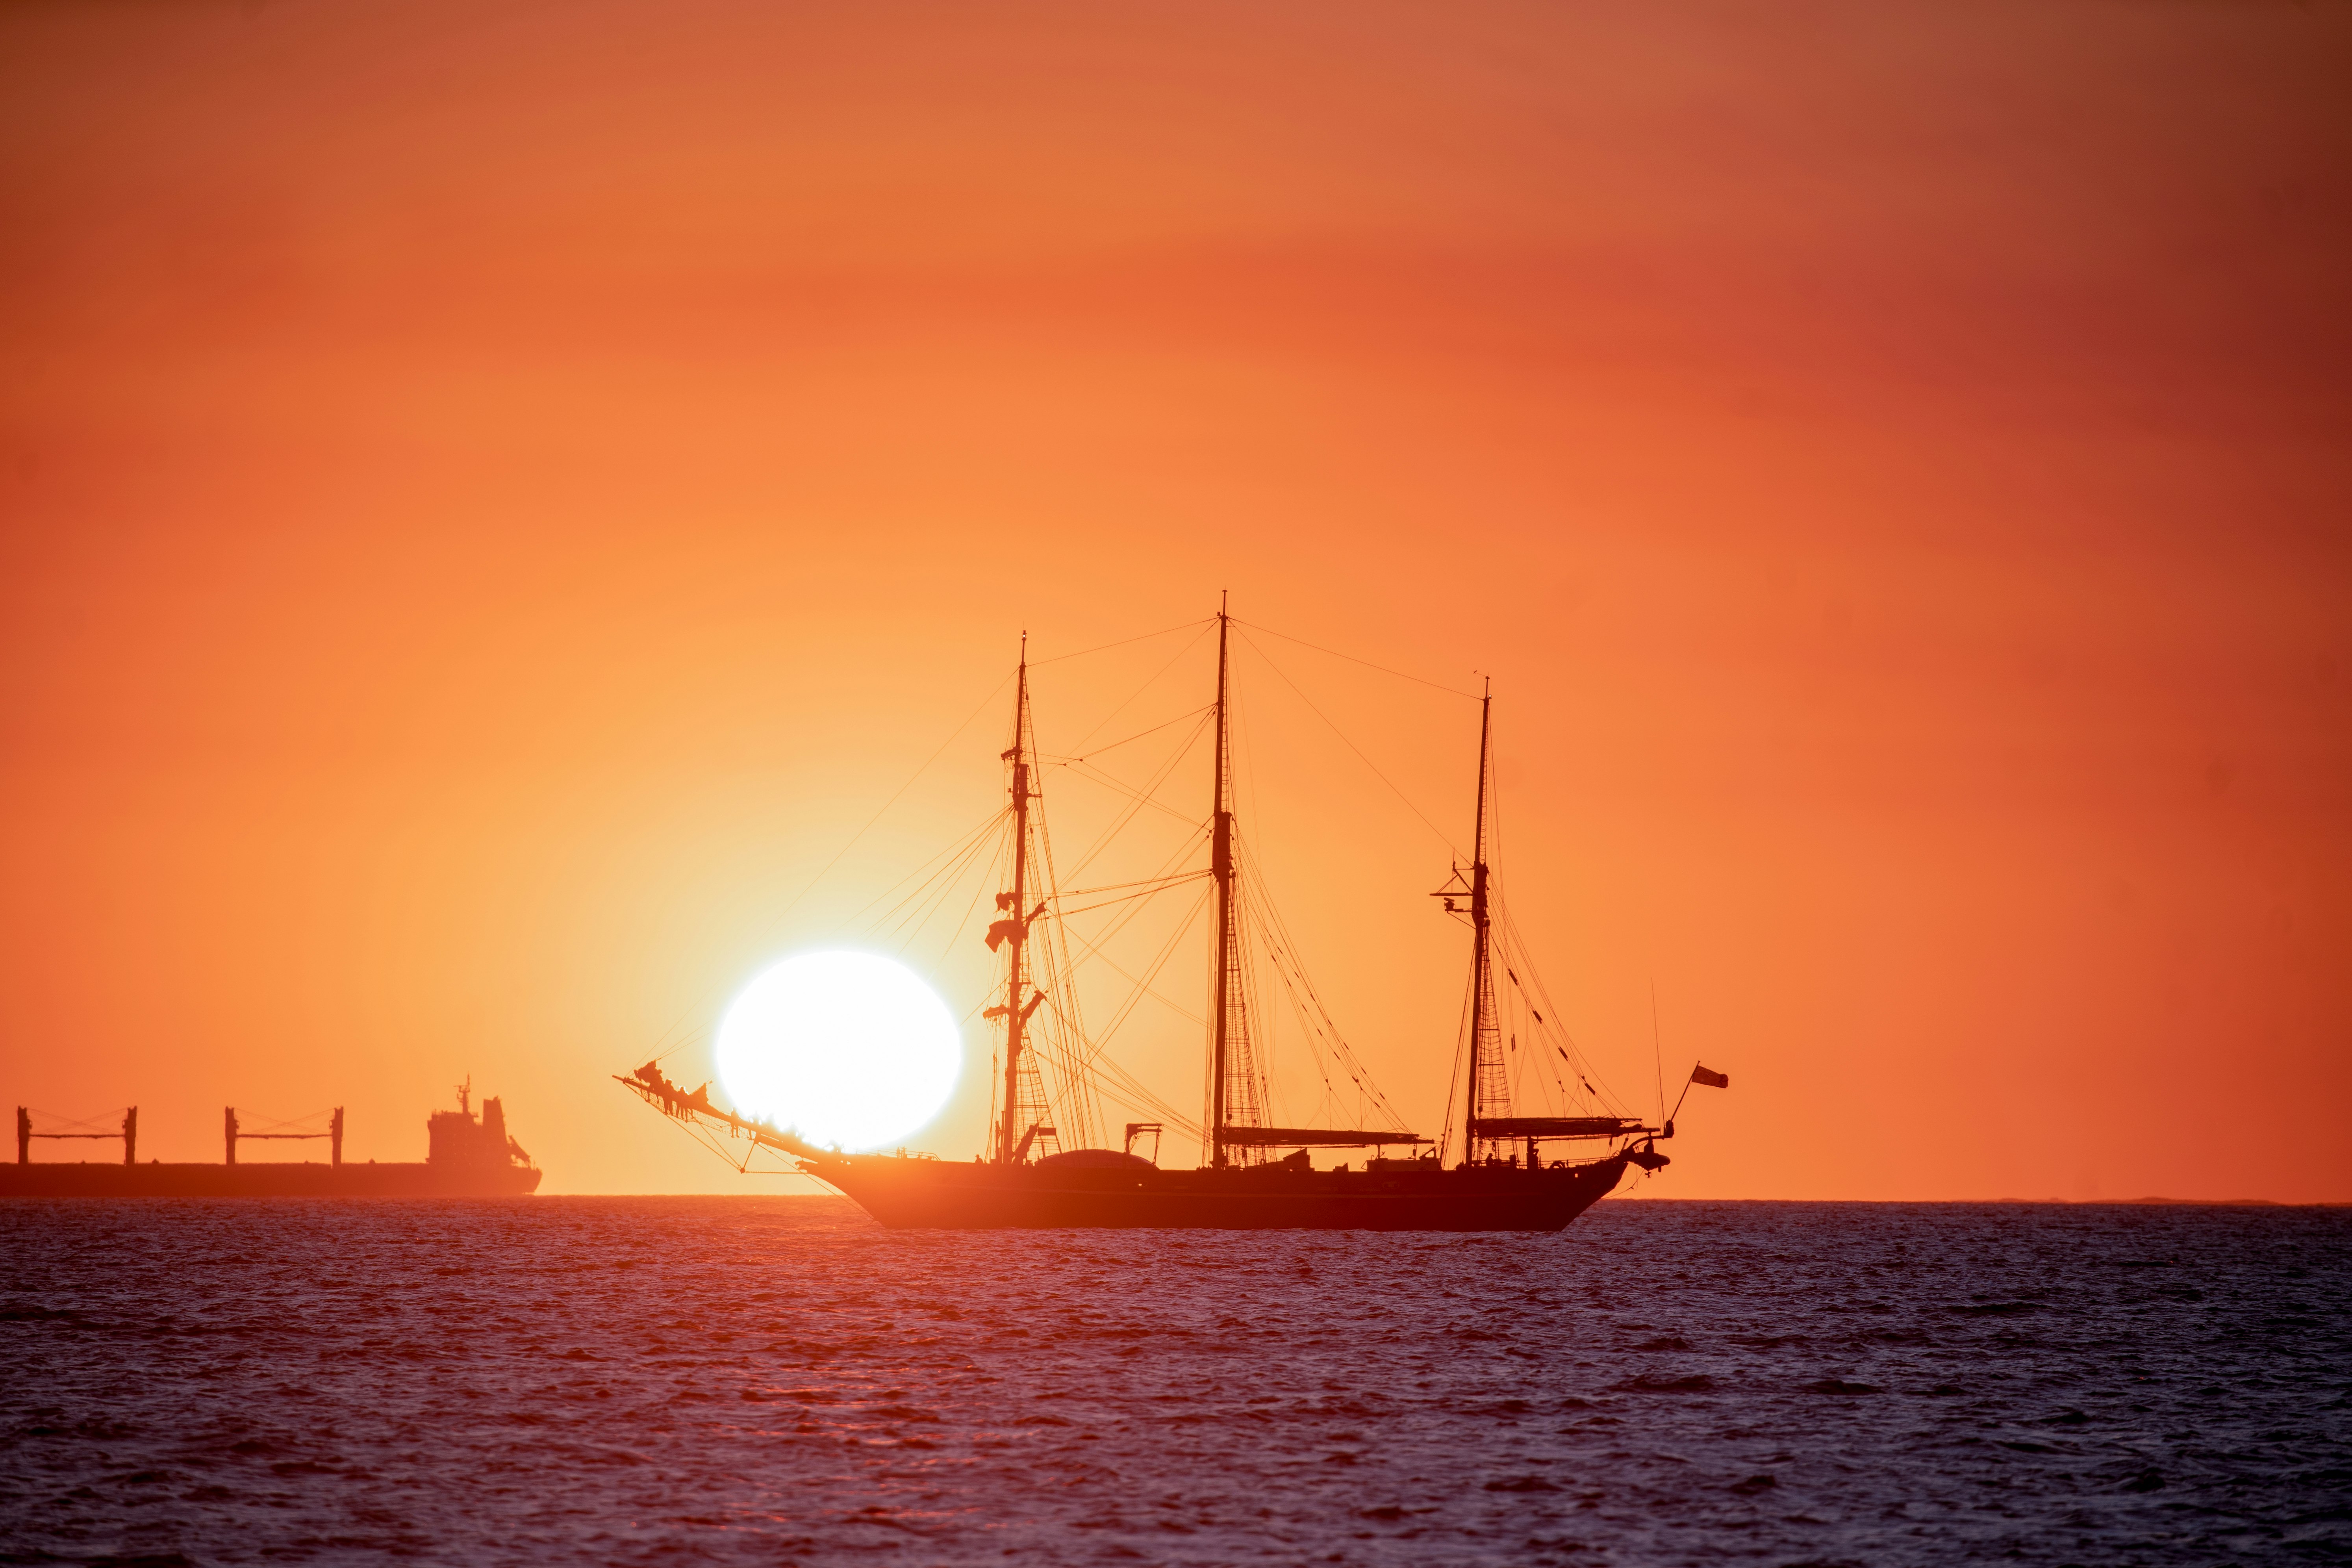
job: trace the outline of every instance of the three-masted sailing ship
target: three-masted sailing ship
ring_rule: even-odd
[[[822,1148],[771,1122],[742,1117],[710,1102],[708,1083],[689,1093],[651,1062],[617,1079],[667,1116],[772,1152],[852,1198],[886,1226],[964,1229],[1028,1227],[1315,1228],[1462,1231],[1560,1229],[1619,1184],[1630,1165],[1654,1172],[1669,1162],[1654,1146],[1674,1126],[1598,1110],[1600,1096],[1562,1040],[1542,1054],[1556,1083],[1564,1081],[1550,1051],[1565,1061],[1591,1114],[1515,1114],[1519,1038],[1505,1028],[1497,970],[1517,986],[1517,971],[1499,962],[1493,852],[1491,689],[1482,696],[1475,848],[1434,897],[1470,930],[1469,1000],[1449,1091],[1465,1113],[1435,1139],[1398,1127],[1349,1128],[1266,1125],[1270,1097],[1254,1049],[1239,919],[1243,903],[1228,714],[1231,619],[1220,605],[1213,730],[1213,805],[1204,834],[1213,917],[1205,1114],[1200,1131],[1205,1163],[1189,1170],[1158,1163],[1161,1122],[1128,1122],[1122,1148],[1063,1147],[1039,1059],[1038,1009],[1049,997],[1034,962],[1056,904],[1038,852],[1039,793],[1026,651],[1017,672],[1006,806],[1011,853],[985,939],[1003,964],[988,1018],[1003,1031],[988,1153],[969,1163]],[[1062,1095],[1084,1094],[1091,1048],[1060,1052]],[[1315,1169],[1313,1150],[1371,1150],[1360,1168]],[[1697,1068],[1695,1082],[1726,1081]]]

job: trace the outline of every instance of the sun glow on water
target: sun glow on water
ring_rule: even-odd
[[[854,950],[798,954],[761,973],[736,996],[720,1025],[714,1053],[720,1080],[740,1113],[769,1120],[814,1143],[851,1150],[882,1147],[924,1125],[942,1109],[958,1080],[962,1057],[960,1031],[946,1005],[921,978],[894,960]]]

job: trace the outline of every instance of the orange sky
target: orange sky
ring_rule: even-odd
[[[468,4],[12,6],[0,13],[0,1073],[11,1100],[74,1116],[142,1105],[142,1155],[215,1160],[222,1103],[261,1120],[346,1104],[354,1157],[421,1158],[424,1116],[469,1071],[563,1192],[740,1189],[608,1080],[785,951],[866,936],[858,910],[997,798],[993,710],[803,900],[792,898],[999,680],[1025,626],[1041,658],[1209,614],[1225,586],[1244,618],[1454,685],[1495,673],[1513,902],[1570,1025],[1625,1102],[1650,1109],[1652,983],[1673,1074],[1701,1053],[1736,1085],[1692,1104],[1662,1196],[2352,1198],[2352,13],[2336,5],[1045,6]],[[1324,995],[1410,1120],[1435,1125],[1465,964],[1459,932],[1429,909],[1446,848],[1246,658],[1242,687],[1258,777],[1244,816]],[[1272,641],[1263,646],[1449,835],[1467,836],[1475,709]],[[1040,731],[1067,745],[1155,668],[1151,645],[1040,672]],[[1133,1042],[1172,1081],[1198,1081],[1198,1032],[1164,1016]],[[962,1010],[987,973],[978,944],[908,951]],[[961,1158],[982,1142],[979,1074],[919,1144]],[[1206,699],[1207,663],[1172,671],[1153,721]],[[1094,805],[1048,779],[1076,843]]]

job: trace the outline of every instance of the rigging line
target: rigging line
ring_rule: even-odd
[[[1066,926],[1057,912],[1045,923],[1038,947],[1045,966],[1045,982],[1057,993],[1066,993],[1054,1005],[1055,1018],[1083,1045],[1087,1032],[1079,998],[1068,985],[1069,955]],[[1082,1144],[1092,1145],[1094,1124],[1100,1120],[1099,1095],[1093,1082],[1081,1072],[1073,1077],[1066,1074],[1066,1110],[1072,1111],[1080,1130]],[[1037,811],[1034,817],[1045,889],[1056,889],[1060,882],[1051,840],[1049,814],[1045,811],[1041,786]],[[1058,1058],[1070,1055],[1057,1041]]]
[[[1447,835],[1399,788],[1306,694],[1244,632],[1244,639],[1292,689],[1374,773],[1447,847],[1458,858],[1461,853]]]
[[[1066,1148],[1095,1147],[1095,1122],[1099,1120],[1099,1093],[1075,1070],[1068,1037],[1076,1026],[1051,1005],[1051,993],[1045,993],[1047,1000],[1036,1025],[1035,1049],[1055,1080],[1055,1088],[1048,1099],[1051,1112]]]
[[[1587,1088],[1585,1077],[1560,1040],[1572,1044],[1573,1038],[1562,1025],[1554,1037],[1554,1026],[1548,1021],[1536,1021],[1533,995],[1517,981],[1513,961],[1527,962],[1507,921],[1499,950],[1504,954],[1507,972],[1514,982],[1513,994],[1517,1008],[1529,1016],[1528,1033],[1554,1086],[1565,1100],[1580,1103],[1590,1100],[1596,1109],[1606,1109],[1596,1093]],[[1576,1087],[1570,1086],[1569,1076],[1576,1079]]]
[[[962,884],[962,879],[944,884],[927,908],[911,910],[886,933],[877,927],[874,934],[890,942],[895,952],[902,956],[908,952]],[[950,928],[941,961],[968,926],[971,911],[990,879],[984,875],[974,881],[974,896],[964,915]],[[1002,848],[987,864],[990,871],[1001,863]],[[978,865],[976,855],[972,863]]]
[[[1363,1104],[1378,1107],[1390,1121],[1400,1120],[1369,1073],[1326,1016],[1320,1024],[1307,1010],[1310,1004],[1318,1015],[1323,1010],[1294,953],[1276,952],[1269,953],[1297,1017],[1316,1050],[1316,1066],[1328,1089],[1337,1093],[1331,1072],[1333,1066],[1355,1086]]]
[[[1138,900],[1131,903],[1129,909],[1107,926],[1094,942],[1087,942],[1082,935],[1078,939],[1087,945],[1091,953],[1100,953],[1103,947],[1142,913],[1149,902],[1145,900]],[[1188,841],[1178,846],[1162,863],[1163,867],[1174,863],[1197,847],[1196,842]],[[1071,961],[1065,976],[1074,975],[1083,960]]]
[[[1181,1110],[1137,1084],[1124,1083],[1115,1088],[1108,1088],[1103,1092],[1127,1110],[1146,1112],[1162,1122],[1180,1138],[1199,1138],[1204,1130]]]
[[[1364,1095],[1393,1121],[1402,1120],[1322,1001],[1298,953],[1298,945],[1275,901],[1253,847],[1244,839],[1236,845],[1244,873],[1255,894],[1255,904],[1263,908],[1264,940],[1297,1009],[1298,990],[1302,990],[1320,1021],[1319,1026],[1298,1009],[1311,1037],[1324,1038],[1329,1054]],[[1297,987],[1292,987],[1292,974],[1296,974]]]
[[[1090,1068],[1095,1059],[1101,1058],[1112,1037],[1118,1032],[1145,994],[1191,1018],[1192,1015],[1150,988],[1151,984],[1210,900],[1205,890],[1171,935],[1103,1034],[1092,1042],[1086,1060]],[[1125,975],[1126,972],[1113,961],[1105,960]],[[1106,1061],[1106,1066],[1118,1072],[1116,1063]],[[1205,1025],[1205,1019],[1192,1018],[1193,1023]]]
[[[1170,1102],[1135,1074],[1116,1061],[1106,1059],[1097,1064],[1106,1086],[1103,1092],[1132,1107],[1139,1102],[1174,1126],[1188,1133],[1198,1134],[1202,1125],[1181,1108]]]
[[[929,918],[927,910],[934,912],[961,885],[984,850],[990,850],[992,836],[972,842],[959,853],[957,859],[864,926],[867,935],[911,938],[911,931],[919,931]]]
[[[883,899],[890,897],[915,878],[929,873],[936,876],[935,865],[961,854],[971,841],[983,836],[998,824],[998,819],[1004,815],[1004,808],[997,807],[964,834],[957,837],[949,846],[907,873],[848,917],[849,921],[856,921],[870,912]]]
[[[1248,839],[1236,827],[1234,837],[1242,871],[1236,884],[1234,921],[1236,964],[1240,981],[1240,1028],[1231,1035],[1240,1051],[1237,1077],[1250,1099],[1238,1118],[1246,1125],[1285,1125],[1277,1096],[1277,1072],[1279,1014],[1265,1003],[1266,993],[1260,981],[1259,961],[1265,927],[1256,908],[1264,890],[1262,882],[1250,877],[1246,858]]]
[[[1130,793],[1134,803],[1113,821],[1073,866],[1071,876],[1077,877],[1134,819],[1147,804],[1183,822],[1197,833],[1205,826],[1155,799],[1157,790],[1164,785],[1209,726],[1209,721],[1204,717],[1191,737],[1163,763],[1159,772],[1150,777],[1141,794],[1110,781],[1117,787]]]
[[[1494,760],[1491,783],[1491,837],[1490,864],[1507,861],[1502,767],[1498,757]],[[1506,952],[1517,953],[1537,978],[1538,991],[1542,991],[1542,979],[1511,916],[1507,900],[1504,897],[1499,875],[1490,869],[1490,900],[1502,907]],[[1592,1089],[1582,1058],[1582,1048],[1562,1021],[1558,1031],[1576,1049],[1577,1058],[1567,1062],[1590,1096],[1615,1114],[1620,1108]],[[1549,1057],[1544,1063],[1564,1096],[1570,1092]],[[1531,1014],[1535,1011],[1532,998],[1521,987],[1521,995]],[[1546,1007],[1553,1006],[1547,992],[1543,993]],[[1517,974],[1507,968],[1516,984]],[[1568,1060],[1568,1052],[1561,1052],[1562,1059]],[[1555,1007],[1553,1017],[1561,1017]]]
[[[1091,757],[1125,745],[1213,710],[1213,703],[1180,715],[1164,722],[1116,742],[1094,748],[1091,752],[1081,756],[1065,756],[1040,754],[1038,760],[1061,766],[1087,762]]]
[[[868,923],[866,930],[877,931],[900,919],[904,910],[923,901],[935,900],[940,889],[958,886],[978,855],[996,842],[1004,814],[999,813],[998,817],[966,837],[954,848],[952,859],[947,861]]]
[[[1102,963],[1135,986],[1148,988],[1150,982],[1148,978],[1139,978],[1083,937],[1072,932],[1075,939],[1088,949],[1088,957],[1100,959]],[[1207,1020],[1155,991],[1150,991],[1151,997],[1192,1023],[1205,1027]],[[1102,1039],[1089,1048],[1089,1058],[1099,1053],[1108,1036],[1108,1030]],[[1192,915],[1188,912],[1185,922],[1178,927],[1176,934],[1180,936],[1188,931]],[[1117,1019],[1125,1016],[1123,1011],[1116,1016],[1112,1028],[1117,1028]],[[1151,973],[1156,973],[1156,963]]]
[[[1181,1111],[1136,1082],[1097,1085],[1092,1092],[1130,1113],[1140,1113],[1159,1120],[1181,1135],[1198,1137],[1201,1129]]]
[[[1141,789],[1147,794],[1156,789],[1159,784],[1212,726],[1213,707],[1181,716],[1197,720],[1194,731],[1183,740],[1182,743],[1156,764]],[[1137,795],[1139,786],[1129,784],[1087,758],[1078,757],[1058,765],[1078,769],[1077,774],[1113,791],[1132,796]]]
[[[895,935],[907,931],[908,921],[916,921],[915,931],[929,917],[921,911],[938,907],[959,887],[982,853],[995,844],[997,834],[985,830],[971,837],[957,853],[957,858],[876,918],[866,929],[877,934],[887,928]],[[989,829],[1000,825],[990,823]],[[1001,845],[994,852],[1002,854]]]
[[[1178,1138],[1199,1138],[1203,1131],[1177,1109],[1141,1090],[1126,1091],[1105,1088],[1103,1094],[1127,1111],[1146,1113],[1160,1121]]]
[[[1255,827],[1265,821],[1255,785],[1255,751],[1249,725],[1249,707],[1244,689],[1245,683],[1235,678],[1225,697],[1232,731],[1228,744],[1228,755],[1234,774],[1234,805],[1238,813],[1241,792],[1247,791],[1248,807],[1245,819]],[[1240,675],[1236,660],[1235,676]]]
[[[1070,910],[1056,910],[1059,916],[1075,916],[1137,900],[1149,899],[1160,892],[1191,880],[1206,879],[1213,874],[1209,870],[1203,869],[1162,883],[1150,889]]]
[[[1532,956],[1530,947],[1512,919],[1507,902],[1490,891],[1490,904],[1496,911],[1495,918],[1498,943],[1505,959],[1506,971],[1531,1014],[1533,1026],[1570,1059],[1581,1079],[1590,1077],[1590,1067],[1581,1042],[1562,1020],[1563,1014],[1550,997],[1542,974]],[[1519,981],[1517,971],[1522,967],[1528,971],[1528,980]],[[1544,1010],[1550,1009],[1550,1017],[1543,1016]]]
[[[1656,1075],[1657,1095],[1661,1124],[1664,1120],[1665,1109],[1663,1093],[1662,1039],[1660,1033],[1654,976],[1651,980],[1654,1028],[1654,1065]]]
[[[1336,1023],[1321,1003],[1298,953],[1298,945],[1287,928],[1252,847],[1244,841],[1239,848],[1244,873],[1255,895],[1253,903],[1262,909],[1260,936],[1287,990],[1292,988],[1291,974],[1295,972],[1298,987],[1302,987],[1322,1022],[1318,1025],[1300,1013],[1311,1034],[1326,1034],[1342,1053],[1346,1046]]]
[[[1045,896],[1056,901],[1072,898],[1095,895],[1151,885],[1163,884],[1184,879],[1206,872],[1185,872],[1093,888],[1055,891]]]
[[[988,891],[989,884],[998,879],[994,874],[1003,862],[1003,848],[989,861],[988,873],[974,880],[973,894],[964,915],[950,928],[939,962],[943,963],[956,942],[971,926],[972,913],[978,907],[980,898]],[[954,890],[954,884],[943,888],[941,895],[933,907],[901,940],[899,951],[903,952],[912,946],[923,929],[945,904],[947,896]]]
[[[1195,827],[1202,826],[1202,820],[1182,810],[1158,800],[1153,795],[1143,794],[1112,776],[1099,772],[1090,764],[1079,764],[1083,770],[1073,776],[1135,801],[1139,805],[1146,805],[1175,820]],[[1198,740],[1197,733],[1179,756],[1186,755]],[[1081,858],[1078,867],[1083,868],[1094,852],[1091,848],[1088,855]],[[1164,775],[1153,784],[1154,789],[1167,782]],[[1127,819],[1121,818],[1118,826],[1123,826]]]
[[[1294,977],[1295,963],[1285,963],[1286,954],[1274,944],[1269,931],[1260,931],[1261,940],[1266,942],[1269,957],[1293,1010],[1309,1040],[1323,1047],[1312,1052],[1314,1064],[1326,1091],[1318,1105],[1337,1107],[1338,1094],[1330,1066],[1337,1060],[1343,1075],[1356,1082],[1360,1095],[1364,1086],[1347,1068],[1347,1064],[1339,1058],[1332,1041],[1324,1037],[1323,1031],[1310,1016],[1302,999],[1300,980]]]
[[[1060,765],[1075,767],[1077,771],[1074,776],[1084,778],[1111,791],[1135,798],[1149,798],[1210,727],[1213,712],[1212,709],[1196,710],[1191,716],[1198,721],[1194,731],[1181,744],[1159,763],[1140,790],[1083,757]],[[1164,805],[1160,808],[1184,820],[1192,819]]]
[[[1531,1012],[1538,996],[1555,1020],[1564,1016],[1552,1001],[1527,942],[1512,917],[1499,868],[1490,869],[1490,901],[1500,910],[1507,948],[1515,953],[1536,981],[1535,994],[1527,996]],[[1599,1089],[1593,1087],[1592,1079],[1597,1077],[1575,1035],[1563,1023],[1544,1025],[1545,1028],[1555,1028],[1574,1055],[1568,1064],[1591,1098],[1612,1114],[1622,1115],[1622,1107],[1603,1080]],[[1500,759],[1496,760],[1491,783],[1493,850],[1490,854],[1490,868],[1507,859],[1503,848],[1505,827]]]
[[[1565,1025],[1546,1024],[1566,1041],[1573,1055],[1571,1065],[1599,1101],[1613,1114],[1623,1114],[1623,1106],[1605,1079],[1592,1065],[1580,1044]],[[1562,1016],[1550,996],[1541,973],[1528,956],[1529,949],[1512,915],[1507,900],[1496,896],[1494,900],[1500,910],[1499,917],[1507,931],[1510,946],[1528,972],[1533,983],[1533,995],[1555,1019]]]
[[[1129,907],[1091,942],[1081,936],[1076,940],[1086,944],[1091,957],[1103,952],[1103,947],[1143,913],[1150,900],[1141,900],[1129,901]],[[1200,826],[1195,822],[1195,831],[1170,851],[1152,875],[1152,879],[1171,886],[1179,886],[1179,877],[1169,876],[1169,868],[1200,847]],[[1063,971],[1063,979],[1075,978],[1085,959],[1068,959],[1068,965]],[[1070,936],[1078,936],[1063,921],[1057,920],[1053,923]],[[1118,969],[1118,963],[1112,963],[1112,969]],[[1096,844],[1096,848],[1101,848],[1101,844]],[[1185,920],[1192,920],[1189,913]]]
[[[1100,1070],[1118,1086],[1112,1096],[1131,1104],[1136,1099],[1147,1102],[1151,1110],[1181,1125],[1187,1131],[1198,1129],[1182,1111],[1162,1100],[1135,1075],[1114,1060],[1101,1058],[1101,1046],[1096,1046],[1082,1053],[1071,1053],[1067,1070],[1083,1078]],[[1061,1000],[1050,994],[1045,999],[1047,1013],[1060,1015]],[[1123,1017],[1112,1026],[1116,1029],[1124,1021]]]
[[[1015,678],[1008,671],[919,767],[898,788],[772,918],[769,927],[772,931],[783,920],[929,769],[995,699],[1003,685]],[[717,984],[708,986],[671,1026],[656,1037],[656,1047],[689,1016],[700,1009],[719,988]],[[667,1050],[656,1050],[656,1062],[680,1048],[672,1045]]]
[[[1497,939],[1496,949],[1511,984],[1510,990],[1497,990],[1503,1005],[1511,1010],[1511,1028],[1517,1030],[1521,1014],[1530,1015],[1526,1029],[1530,1035],[1532,1055],[1539,1059],[1561,1103],[1581,1103],[1561,1071],[1561,1063],[1567,1060],[1565,1047],[1558,1047],[1559,1060],[1546,1048],[1549,1022],[1538,1024],[1532,1022],[1533,1004],[1524,984],[1518,981],[1513,961],[1519,953],[1507,934]]]
[[[1524,944],[1520,942],[1516,926],[1508,919],[1507,902],[1501,898],[1500,879],[1491,868],[1497,862],[1507,864],[1508,858],[1507,844],[1504,782],[1502,776],[1504,770],[1499,756],[1492,758],[1490,790],[1491,810],[1490,900],[1505,903],[1506,951],[1518,951],[1525,956]],[[1585,1082],[1580,1063],[1570,1062],[1570,1066],[1578,1070],[1580,1083]],[[1564,1022],[1559,1028],[1563,1036],[1569,1035]],[[1552,1071],[1553,1079],[1558,1082],[1557,1068]],[[1528,965],[1532,973],[1534,966],[1529,957]],[[1532,1014],[1533,1005],[1531,999],[1528,1004]],[[1575,1044],[1573,1037],[1570,1036],[1570,1044]],[[1567,1091],[1561,1084],[1562,1093]]]
[[[1496,937],[1496,952],[1513,984],[1510,988],[1496,986],[1497,1004],[1504,1018],[1500,1026],[1509,1033],[1510,1090],[1517,1105],[1531,1080],[1549,1114],[1563,1114],[1577,1100],[1560,1075],[1559,1065],[1545,1048],[1544,1032],[1532,1024],[1533,1005],[1510,963],[1517,952],[1505,937]],[[1516,1036],[1524,1026],[1530,1037],[1529,1049],[1523,1053],[1517,1050]],[[1533,1064],[1539,1061],[1544,1072],[1536,1074]]]
[[[1445,1146],[1450,1141],[1457,1103],[1463,1110],[1465,1134],[1464,1164],[1469,1164],[1475,1151],[1467,1131],[1469,1103],[1465,1092],[1468,1080],[1465,1071],[1465,1060],[1475,1071],[1475,1043],[1472,1027],[1475,1013],[1475,981],[1474,965],[1473,977],[1466,982],[1457,1024],[1456,1050],[1449,1070],[1447,1107],[1437,1152],[1441,1166]]]
[[[945,963],[955,944],[971,926],[972,912],[978,909],[980,898],[988,891],[988,884],[993,878],[983,878],[975,882],[972,899],[967,907],[966,913],[949,931],[937,962],[941,964]],[[919,926],[916,933],[910,934],[904,946],[911,946],[916,934],[919,934]],[[992,871],[998,862],[992,862]]]
[[[1517,1051],[1514,1031],[1506,1053],[1510,1077],[1510,1089],[1515,1106],[1521,1102],[1528,1078],[1528,1064],[1534,1054],[1533,1050],[1524,1053]],[[1549,1096],[1546,1096],[1543,1102],[1547,1110],[1556,1112],[1557,1108]]]
[[[1248,942],[1250,922],[1255,915],[1246,890],[1237,903],[1235,926],[1247,1027],[1243,1037],[1248,1053],[1244,1062],[1255,1082],[1260,1109],[1257,1125],[1286,1125],[1278,1110],[1276,1072],[1278,1016],[1271,1008],[1257,1005],[1265,996],[1257,965],[1260,944]]]
[[[721,1147],[715,1134],[697,1121],[679,1121],[675,1123],[684,1128],[694,1140],[741,1173],[775,1174],[817,1180],[805,1173],[795,1170],[774,1169],[751,1170],[749,1160],[759,1152],[759,1145],[753,1145],[741,1165]]]
[[[1078,754],[1088,741],[1160,679],[1199,642],[1209,626],[1216,623],[1213,619],[1202,622],[1195,635],[1163,666],[1101,719],[1071,746],[1069,754]]]
[[[1139,915],[1144,906],[1139,902],[1092,940],[1064,926],[1064,933],[1087,949],[1087,958],[1069,960],[1065,972],[1066,982],[1088,958],[1098,958],[1128,980],[1136,981],[1137,977],[1108,954],[1107,944]],[[1207,896],[1205,892],[1187,912],[1176,929],[1179,934],[1188,928]],[[1192,1021],[1206,1026],[1206,1019],[1198,1017],[1164,997],[1159,997],[1162,1002]]]
[[[1249,627],[1319,652],[1369,668],[1391,676],[1424,685],[1472,701],[1481,700],[1479,695],[1378,665],[1352,656],[1325,647],[1255,623],[1244,623],[1234,616],[1233,624]]]
[[[1030,661],[1033,668],[1157,637],[1195,626],[1206,626],[1213,618],[1205,618],[1200,621],[1181,623],[1156,631],[1074,652]]]
[[[1182,1111],[1160,1098],[1123,1068],[1106,1063],[1113,1081],[1106,1085],[1097,1085],[1094,1091],[1128,1110],[1144,1111],[1159,1118],[1186,1136],[1198,1136],[1202,1129]]]

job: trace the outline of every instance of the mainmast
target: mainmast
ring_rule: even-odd
[[[1212,871],[1216,889],[1218,931],[1215,963],[1212,1051],[1211,1163],[1220,1168],[1227,1163],[1224,1142],[1228,1116],[1227,1083],[1231,1046],[1230,1012],[1237,986],[1234,933],[1234,870],[1232,845],[1227,710],[1228,626],[1225,597],[1222,594],[1219,618],[1219,659],[1214,719],[1214,795]]]
[[[1491,700],[1491,678],[1483,691],[1476,821],[1471,888],[1471,910],[1474,931],[1471,1043],[1464,1163],[1475,1161],[1483,1121],[1491,1110],[1507,1113],[1508,1087],[1496,1001],[1491,945],[1490,873],[1487,860]]]
[[[1214,957],[1209,1122],[1212,1166],[1229,1163],[1228,1145],[1246,1150],[1263,1148],[1263,1138],[1234,1137],[1239,1129],[1261,1130],[1263,1098],[1249,1039],[1246,994],[1241,960],[1234,824],[1232,805],[1232,752],[1229,731],[1228,652],[1229,620],[1222,596],[1219,616],[1219,664],[1215,712],[1215,775],[1212,874],[1217,891],[1217,945]]]

